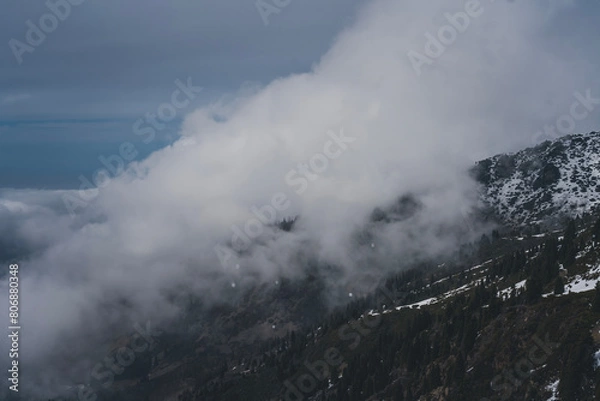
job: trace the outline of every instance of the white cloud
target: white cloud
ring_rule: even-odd
[[[301,275],[300,255],[340,266],[343,285],[369,266],[379,273],[421,251],[433,256],[454,247],[457,237],[448,227],[461,224],[465,208],[473,203],[474,185],[464,172],[480,157],[529,141],[531,134],[555,112],[544,105],[552,98],[557,109],[571,101],[573,91],[592,86],[586,60],[565,59],[543,36],[545,6],[523,2],[484,4],[484,13],[418,78],[406,55],[411,49],[421,50],[426,42],[425,33],[445,23],[444,13],[464,10],[463,1],[401,2],[382,0],[372,2],[355,25],[344,32],[311,72],[283,78],[261,88],[243,92],[231,102],[203,107],[187,117],[182,132],[185,145],[168,147],[133,165],[129,173],[113,180],[74,222],[59,204],[61,193],[3,193],[7,201],[37,204],[35,215],[11,217],[21,237],[46,248],[23,268],[23,324],[28,336],[26,363],[54,361],[68,347],[90,341],[107,326],[129,316],[158,318],[171,316],[178,308],[167,301],[169,291],[188,291],[208,301],[219,299],[221,289],[235,278],[236,283],[273,282],[278,275]],[[232,224],[242,225],[253,216],[250,207],[266,205],[277,192],[285,192],[291,201],[288,215],[302,215],[294,234],[266,231],[259,244],[241,259],[240,271],[230,272],[220,267],[213,245],[228,243]],[[355,140],[300,197],[285,182],[286,173],[322,150],[329,130],[343,130]],[[357,239],[374,207],[388,205],[407,192],[419,195],[425,210],[414,219],[370,230],[377,247],[361,246]],[[502,64],[486,58],[489,44],[499,40],[504,44],[497,51]],[[593,57],[594,44],[580,43],[590,51],[581,53]],[[121,308],[124,299],[130,308]],[[104,320],[90,318],[99,314]]]

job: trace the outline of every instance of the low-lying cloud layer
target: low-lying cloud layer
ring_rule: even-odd
[[[381,273],[398,265],[390,262],[419,252],[433,257],[456,246],[456,227],[461,227],[466,212],[474,205],[476,187],[465,173],[476,159],[519,146],[531,145],[532,134],[567,111],[575,92],[588,90],[600,97],[598,81],[593,79],[595,41],[576,41],[577,52],[565,45],[567,39],[552,37],[551,28],[571,6],[561,3],[484,1],[399,1],[378,0],[366,6],[356,24],[341,33],[329,52],[307,73],[288,77],[190,113],[181,129],[182,140],[136,164],[92,195],[78,192],[4,191],[0,199],[0,224],[4,237],[36,251],[30,260],[20,260],[23,339],[22,364],[37,367],[24,386],[34,388],[69,376],[49,374],[55,361],[75,357],[119,322],[149,318],[158,321],[174,316],[179,309],[171,300],[173,291],[189,293],[209,302],[221,300],[222,288],[233,285],[242,290],[245,285],[301,275],[305,257],[340,268],[340,286],[370,267]],[[423,206],[413,218],[386,225],[367,225],[374,208],[391,206],[402,194],[416,194]],[[267,224],[273,210],[279,219],[301,215],[291,234],[273,228]],[[87,202],[72,219],[63,201],[83,197]],[[576,131],[590,130],[598,121],[598,114],[578,123]],[[368,242],[356,239],[368,231]],[[0,306],[5,314],[7,300],[1,299]],[[585,39],[574,33],[572,40]]]

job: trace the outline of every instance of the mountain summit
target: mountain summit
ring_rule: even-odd
[[[535,147],[526,149],[515,153],[498,155],[478,162],[474,170],[475,177],[482,185],[482,195],[484,203],[489,206],[500,220],[511,225],[524,225],[539,224],[552,226],[560,222],[563,218],[572,217],[593,211],[600,202],[600,132],[592,132],[587,134],[579,134],[562,137],[554,141],[547,141]]]

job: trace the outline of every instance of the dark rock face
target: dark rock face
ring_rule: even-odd
[[[496,166],[496,176],[501,179],[505,179],[509,178],[514,174],[516,165],[516,161],[514,155],[501,155],[498,159]]]
[[[547,163],[542,169],[537,179],[533,183],[533,189],[536,190],[540,188],[546,188],[558,182],[561,176],[559,168],[551,163]]]
[[[493,163],[491,159],[486,159],[481,161],[476,164],[472,171],[472,175],[475,180],[480,183],[486,186],[492,182],[492,175],[491,177],[492,171]]]
[[[370,220],[375,223],[380,222],[390,223],[390,222],[406,220],[419,212],[423,207],[422,203],[413,194],[408,194],[400,197],[398,199],[395,203],[384,209],[378,207],[374,209],[370,217]]]

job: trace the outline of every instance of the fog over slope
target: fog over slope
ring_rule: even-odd
[[[330,285],[343,285],[369,267],[380,273],[398,265],[386,262],[414,252],[436,255],[455,247],[457,239],[452,226],[461,226],[465,214],[474,203],[476,186],[465,173],[475,161],[494,153],[532,144],[535,132],[569,111],[576,90],[600,96],[599,79],[593,75],[597,54],[595,40],[573,31],[572,37],[541,36],[569,12],[570,2],[481,2],[479,15],[448,46],[444,53],[416,71],[407,54],[410,50],[424,54],[428,31],[434,34],[449,21],[444,14],[465,11],[464,1],[379,1],[368,4],[355,25],[340,34],[328,53],[305,74],[281,78],[261,88],[252,88],[189,114],[182,128],[181,140],[131,167],[98,191],[20,191],[0,191],[0,224],[3,234],[37,250],[31,260],[21,260],[22,364],[30,366],[24,386],[45,385],[78,370],[77,356],[109,329],[148,319],[157,322],[175,315],[179,308],[170,295],[191,293],[209,302],[223,300],[223,288],[243,289],[245,285],[301,275],[301,266],[308,258],[339,267],[341,274]],[[372,245],[357,242],[357,232],[366,225],[374,208],[388,206],[407,192],[418,196],[424,207],[416,216],[372,231]],[[301,215],[292,234],[250,222],[261,235],[244,252],[237,252],[244,240],[231,242],[234,231],[255,218],[252,208],[271,204],[276,195],[280,218]],[[597,111],[573,128],[581,133],[598,127]],[[68,358],[74,358],[69,373],[52,371],[55,363]],[[86,198],[73,219],[63,202]],[[309,163],[308,178],[303,179],[301,163]],[[346,143],[328,144],[343,133]],[[1,297],[0,308],[6,314],[6,298]]]

